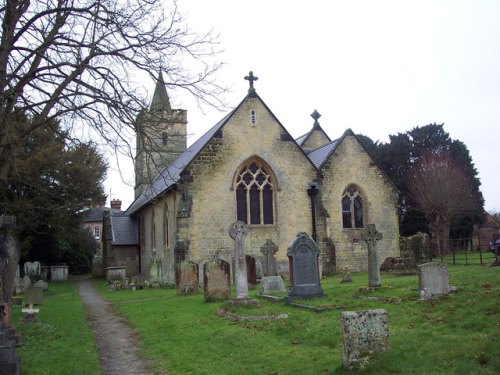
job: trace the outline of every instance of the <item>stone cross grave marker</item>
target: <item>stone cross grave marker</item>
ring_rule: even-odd
[[[429,263],[418,265],[419,286],[422,299],[426,299],[447,294],[454,291],[457,289],[449,285],[447,264]]]
[[[263,254],[263,259],[262,263],[263,273],[264,276],[278,276],[278,271],[276,262],[275,255],[278,250],[278,246],[274,244],[271,239],[267,239],[263,245],[261,246],[260,250]]]
[[[176,284],[177,294],[182,295],[189,295],[198,293],[199,284],[198,265],[191,261],[184,260],[176,264]]]
[[[287,255],[289,259],[290,285],[288,299],[289,300],[295,297],[303,298],[316,297],[321,297],[325,296],[320,284],[318,259],[319,255],[319,250],[315,242],[304,232],[299,232],[296,237],[288,248]]]
[[[211,260],[205,263],[203,268],[204,272],[204,295],[205,301],[227,300],[230,295],[230,267],[229,263],[220,259],[216,260]]]
[[[381,287],[380,272],[378,262],[378,256],[376,248],[378,241],[382,239],[382,233],[378,232],[375,227],[375,224],[368,224],[366,229],[362,235],[362,239],[367,243],[368,249],[368,275],[369,287]]]
[[[244,239],[248,232],[248,227],[245,223],[238,221],[230,225],[228,232],[230,236],[235,242],[235,252],[234,256],[235,262],[236,298],[239,299],[244,298],[248,298],[248,285],[246,261],[244,251]]]
[[[362,367],[369,358],[372,353],[386,351],[389,347],[388,318],[386,310],[381,309],[376,310],[354,311],[350,311],[342,312],[340,316],[343,348],[343,366],[348,369]]]

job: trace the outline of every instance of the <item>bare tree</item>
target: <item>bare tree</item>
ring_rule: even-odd
[[[122,148],[129,156],[131,152],[126,134],[134,134],[136,117],[147,107],[146,94],[141,81],[147,73],[154,78],[163,70],[167,86],[185,89],[194,96],[198,103],[223,107],[218,95],[225,90],[214,82],[214,75],[222,65],[212,61],[217,43],[211,32],[200,35],[191,33],[178,13],[175,1],[153,0],[2,0],[0,7],[2,30],[0,45],[0,181],[6,179],[24,138],[53,119],[60,121],[69,135],[74,126],[89,125],[102,139],[103,143],[115,149]]]
[[[443,254],[443,250],[448,249],[451,218],[457,215],[465,214],[474,210],[480,201],[476,195],[474,188],[464,166],[460,164],[450,156],[450,152],[445,152],[428,153],[423,155],[416,165],[411,168],[408,174],[408,180],[407,184],[410,198],[414,203],[416,208],[425,214],[431,236],[431,246],[438,251],[438,255]]]

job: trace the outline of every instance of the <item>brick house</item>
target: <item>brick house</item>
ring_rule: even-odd
[[[288,269],[287,248],[298,232],[306,232],[315,239],[320,249],[322,273],[331,273],[346,266],[355,271],[367,270],[367,248],[360,235],[367,224],[374,223],[384,238],[379,242],[380,262],[389,256],[399,256],[399,236],[397,206],[397,189],[386,175],[376,164],[349,128],[339,138],[332,141],[318,121],[320,116],[315,110],[312,116],[314,121],[310,132],[297,139],[293,138],[256,92],[253,83],[255,79],[251,73],[247,78],[250,82],[249,92],[237,106],[188,148],[186,144],[187,111],[171,109],[164,82],[160,74],[149,113],[145,113],[138,121],[135,200],[125,212],[137,222],[140,253],[140,272],[147,272],[146,266],[154,254],[162,260],[164,283],[175,283],[175,263],[182,259],[188,259],[202,265],[206,260],[218,257],[230,262],[235,244],[228,234],[229,225],[237,220],[246,221],[250,229],[245,241],[245,253],[255,258],[258,272],[262,253],[260,249],[268,239],[279,247],[276,256],[281,274],[286,275]]]

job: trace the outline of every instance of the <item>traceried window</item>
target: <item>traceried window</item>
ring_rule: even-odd
[[[343,228],[347,229],[356,228],[363,228],[363,199],[356,185],[349,185],[345,191],[342,197],[342,212]]]
[[[274,188],[272,178],[269,169],[261,163],[254,159],[243,166],[238,175],[235,183],[237,210],[237,220],[250,224],[274,224],[274,211],[273,200]]]

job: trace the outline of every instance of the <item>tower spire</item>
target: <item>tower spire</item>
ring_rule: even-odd
[[[167,113],[171,113],[172,111],[169,99],[166,88],[165,82],[161,70],[156,81],[156,85],[151,104],[150,111],[153,112],[162,112],[166,111]]]

